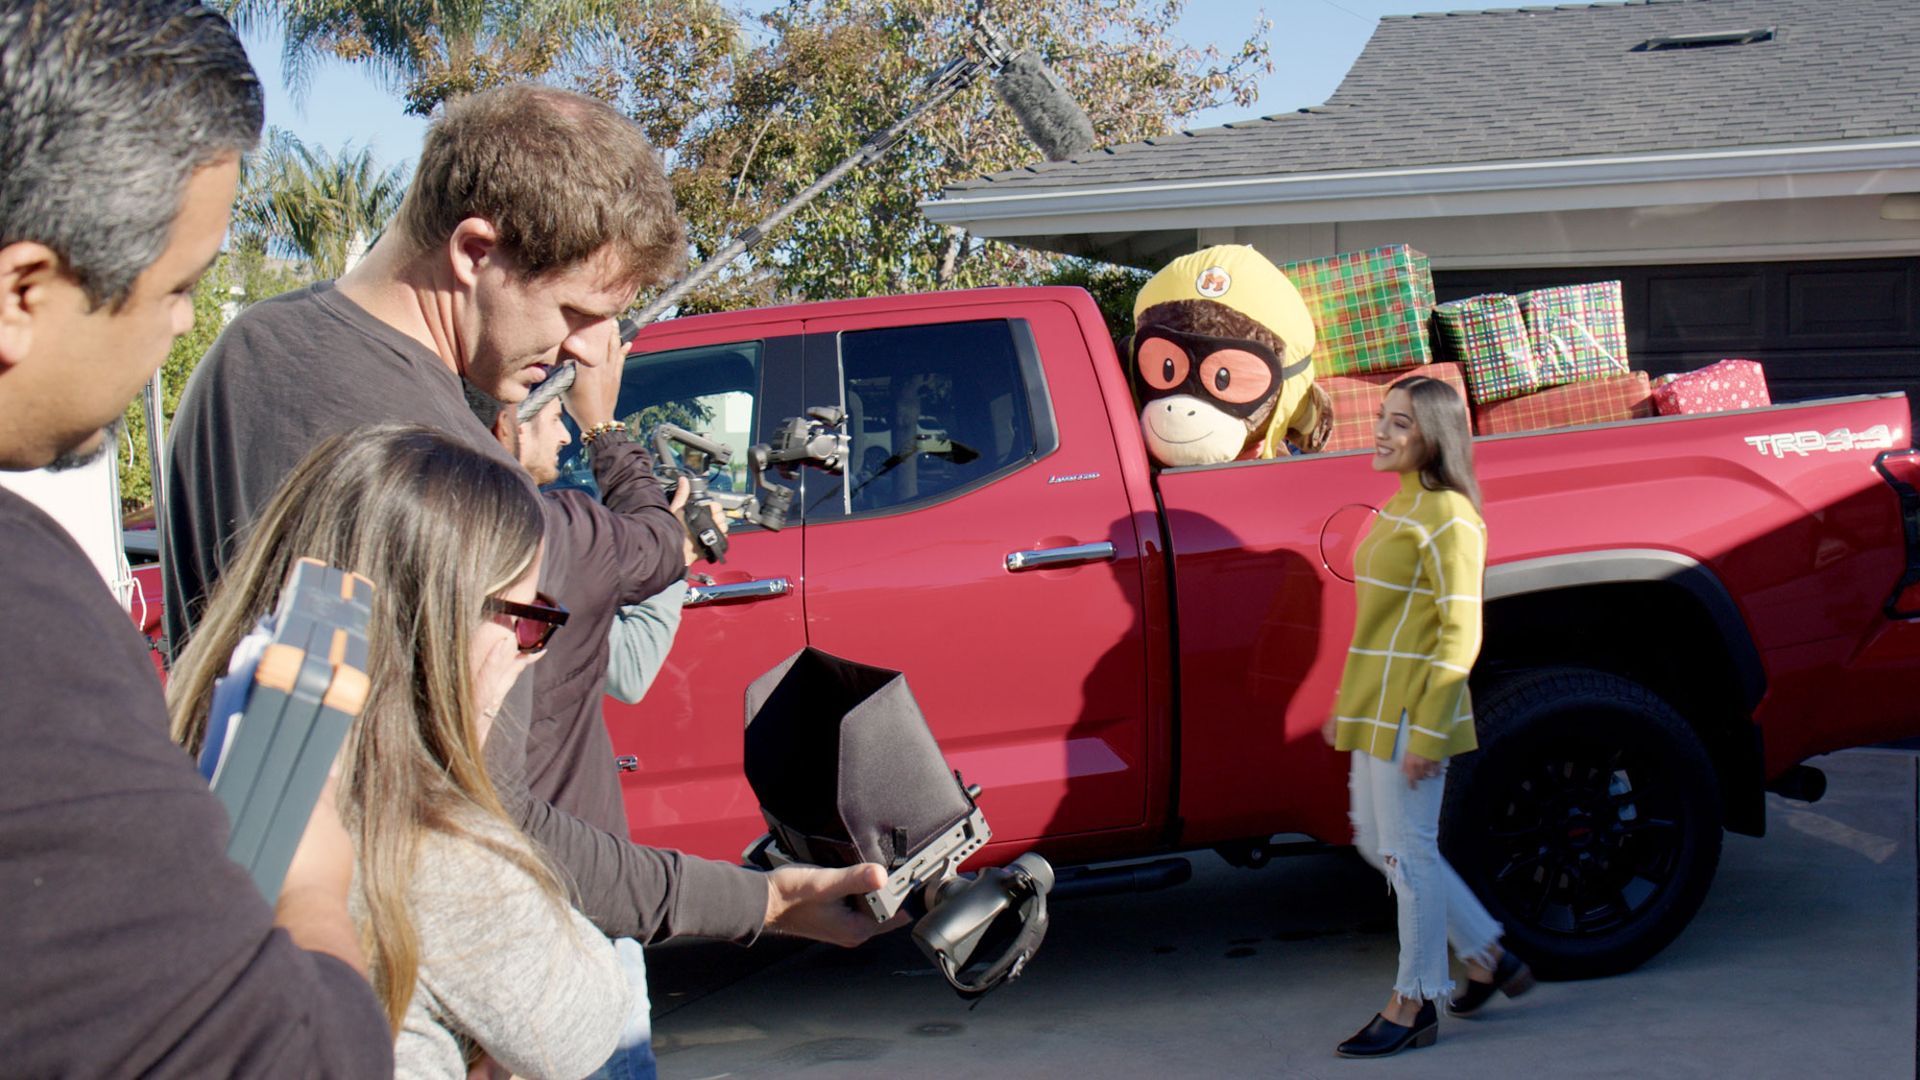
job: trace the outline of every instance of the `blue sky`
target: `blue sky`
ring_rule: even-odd
[[[1445,0],[1268,0],[1264,4],[1233,0],[1192,0],[1178,30],[1185,40],[1196,45],[1217,42],[1226,50],[1243,39],[1263,13],[1275,23],[1271,36],[1276,71],[1261,83],[1259,100],[1252,107],[1226,106],[1198,116],[1192,126],[1207,126],[1319,104],[1329,97],[1364,45],[1378,17],[1469,6]],[[412,160],[425,122],[405,115],[396,96],[381,88],[365,70],[334,61],[317,67],[303,102],[296,104],[283,84],[278,36],[255,33],[246,36],[247,49],[266,87],[268,124],[289,129],[306,143],[338,151],[346,144],[371,147],[382,164]],[[761,7],[766,0],[742,0],[745,7]]]

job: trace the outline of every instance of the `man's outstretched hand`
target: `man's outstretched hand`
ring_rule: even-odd
[[[855,946],[880,933],[894,929],[909,921],[904,911],[884,923],[876,923],[864,906],[850,906],[847,899],[880,888],[887,881],[883,867],[869,863],[847,868],[835,869],[793,865],[777,868],[767,875],[769,898],[765,923],[768,930],[783,934],[805,937],[846,947]]]

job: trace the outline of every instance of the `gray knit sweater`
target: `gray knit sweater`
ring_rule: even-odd
[[[414,994],[395,1046],[396,1077],[464,1079],[466,1048],[475,1044],[519,1077],[576,1080],[601,1066],[611,1056],[631,1006],[631,992],[610,941],[576,911],[555,900],[518,866],[478,843],[433,832],[421,840],[411,893],[421,961]],[[524,837],[495,822],[477,819],[467,827],[509,844],[526,845]]]

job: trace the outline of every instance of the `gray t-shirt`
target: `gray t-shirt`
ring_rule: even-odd
[[[169,437],[167,511],[161,540],[169,634],[177,639],[181,627],[204,607],[206,594],[235,549],[235,542],[302,458],[323,438],[370,424],[419,422],[519,468],[468,409],[458,378],[436,354],[348,300],[327,282],[253,304],[226,328],[189,378]],[[684,934],[750,941],[762,927],[767,897],[764,877],[745,868],[631,844],[526,795],[531,679],[521,679],[486,744],[487,765],[502,799],[524,830],[562,867],[577,889],[578,906],[611,936],[654,940]]]
[[[211,586],[232,556],[239,531],[257,518],[290,471],[323,439],[372,423],[420,423],[518,467],[466,406],[458,377],[432,352],[340,295],[330,283],[322,283],[253,304],[227,327],[190,376],[169,435],[166,534],[163,540],[165,602],[168,631],[176,653],[202,610]]]

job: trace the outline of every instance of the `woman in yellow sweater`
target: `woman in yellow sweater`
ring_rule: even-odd
[[[1469,969],[1468,987],[1448,1003],[1454,1016],[1474,1013],[1497,989],[1515,997],[1533,985],[1527,966],[1498,945],[1501,929],[1439,853],[1438,824],[1447,759],[1477,747],[1467,680],[1481,644],[1481,596],[1487,547],[1466,410],[1457,390],[1437,380],[1414,375],[1392,385],[1376,421],[1374,470],[1400,474],[1400,489],[1382,508],[1355,552],[1356,623],[1334,714],[1325,724],[1325,738],[1337,750],[1352,752],[1350,793],[1356,848],[1388,878],[1397,900],[1400,955],[1394,991],[1386,1008],[1336,1052],[1348,1057],[1375,1057],[1433,1044],[1437,1036],[1437,1000],[1453,992],[1446,955],[1449,938]]]

